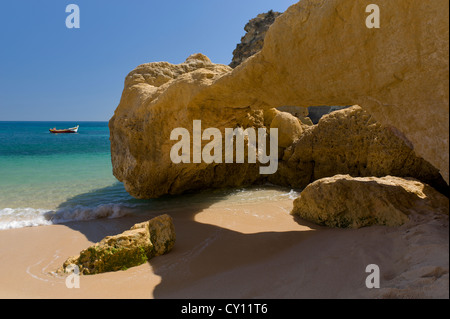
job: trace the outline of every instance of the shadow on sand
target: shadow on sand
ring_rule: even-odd
[[[276,261],[277,254],[313,235],[314,231],[274,231],[246,234],[217,226],[196,221],[196,215],[214,204],[226,199],[234,190],[215,190],[206,192],[173,196],[167,196],[159,199],[142,201],[131,198],[121,198],[126,203],[121,209],[129,210],[130,214],[121,218],[66,222],[64,225],[83,234],[90,241],[95,243],[107,236],[115,235],[127,230],[136,223],[145,221],[162,214],[169,214],[173,219],[177,238],[176,243],[172,251],[166,255],[153,258],[149,262],[155,274],[161,277],[161,282],[153,291],[154,298],[231,298],[237,295],[241,296],[244,290],[253,289],[238,277],[239,270],[263,261]],[[121,185],[114,185],[93,192],[76,196],[61,205],[61,208],[75,206],[99,195],[117,192]],[[230,282],[226,287],[217,287],[214,282],[208,282],[212,275],[236,272],[237,281]],[[260,277],[267,281],[276,274],[276,268],[261,269]],[[289,216],[302,226],[308,227],[312,230],[319,230],[319,227],[303,220]],[[97,203],[102,206],[107,203]],[[261,209],[267,209],[262,204]],[[226,207],[222,213],[226,214]],[[122,191],[119,196],[124,196]],[[249,297],[253,294],[249,291]],[[235,221],[239,223],[239,218]]]

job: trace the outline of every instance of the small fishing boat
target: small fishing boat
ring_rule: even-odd
[[[50,129],[48,130],[52,133],[77,133],[79,126],[78,124],[76,127],[65,129],[55,129],[57,128]]]

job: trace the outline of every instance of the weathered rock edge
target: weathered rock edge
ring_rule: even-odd
[[[149,221],[134,225],[131,229],[114,236],[107,236],[101,241],[80,252],[80,255],[68,258],[57,272],[60,273],[69,272],[68,267],[74,265],[78,266],[80,274],[89,275],[128,269],[135,266],[141,265],[151,258],[168,253],[174,247],[176,236],[172,218],[168,215],[162,215],[152,219]]]
[[[174,66],[164,62],[141,65],[127,76],[121,101],[110,123],[111,137],[111,149],[114,175],[123,182],[128,192],[137,198],[147,198],[205,188],[250,185],[258,180],[258,168],[253,165],[212,165],[198,164],[172,165],[168,155],[173,144],[169,139],[170,133],[176,127],[192,128],[192,120],[201,119],[205,127],[215,127],[222,131],[226,127],[262,127],[265,123],[263,110],[286,105],[310,106],[315,105],[360,105],[372,115],[376,121],[388,127],[395,127],[405,141],[414,148],[415,153],[437,167],[448,184],[449,149],[448,72],[448,0],[438,0],[427,2],[415,0],[381,1],[377,3],[382,9],[383,23],[381,29],[369,29],[365,26],[367,1],[359,0],[303,0],[278,17],[267,33],[263,49],[232,71],[228,66],[215,65],[206,57],[200,54],[192,56],[183,64]],[[223,180],[216,176],[227,176]]]
[[[359,106],[354,106],[324,115],[319,123],[313,126],[306,126],[304,132],[284,151],[282,160],[280,160],[278,170],[275,174],[269,176],[268,181],[274,184],[294,188],[302,189],[315,180],[340,174],[348,174],[354,177],[383,177],[389,175],[400,177],[412,177],[433,187],[443,193],[448,192],[448,186],[440,175],[438,170],[426,161],[416,155],[410,144],[399,131],[392,127],[387,127],[380,124],[366,111]]]
[[[449,183],[449,2],[445,0],[424,1],[418,0],[381,0],[376,3],[380,7],[382,24],[380,29],[368,29],[365,24],[367,0],[302,0],[278,17],[267,33],[263,49],[202,93],[202,97],[195,102],[213,106],[212,97],[226,105],[238,107],[250,104],[254,108],[265,108],[286,105],[311,106],[320,105],[360,105],[382,124],[395,127],[414,145],[415,152],[440,170],[445,180]]]
[[[264,44],[264,40],[268,29],[272,25],[275,20],[282,13],[271,11],[267,13],[263,13],[252,19],[245,25],[244,29],[247,33],[241,38],[241,42],[237,44],[236,48],[233,52],[233,56],[232,61],[229,66],[235,68],[248,58],[255,54],[261,50]]]
[[[366,177],[354,178],[348,175],[337,175],[332,177],[320,179],[308,185],[294,202],[292,214],[319,225],[331,227],[346,228],[358,228],[375,225],[400,226],[409,220],[408,216],[414,211],[422,213],[436,212],[448,215],[449,205],[449,200],[431,187],[416,180],[389,176],[380,178],[372,177]]]

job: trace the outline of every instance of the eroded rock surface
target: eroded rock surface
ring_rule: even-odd
[[[360,105],[382,124],[395,127],[411,142],[418,156],[422,157],[440,170],[445,180],[449,180],[449,2],[445,0],[427,2],[419,0],[381,0],[377,3],[381,11],[381,29],[367,29],[365,22],[368,15],[366,11],[367,1],[359,0],[302,0],[278,17],[267,32],[262,50],[208,88],[194,102],[212,108],[222,105],[238,108],[249,106],[256,109],[263,109],[288,105],[306,106],[327,105],[339,106]]]
[[[448,215],[449,203],[447,198],[427,185],[415,180],[388,176],[381,178],[372,177],[354,178],[348,175],[337,175],[335,176],[318,180],[306,187],[294,202],[294,207],[291,213],[316,224],[330,227],[351,228],[357,228],[375,225],[399,226],[408,221],[408,216],[412,211],[429,212],[439,212]]]
[[[260,14],[256,17],[248,22],[244,28],[246,32],[245,36],[241,37],[241,43],[239,43],[233,53],[232,63],[230,63],[230,67],[235,68],[248,58],[255,54],[261,50],[264,44],[264,39],[268,29],[272,25],[275,20],[282,13],[271,11],[267,13]]]
[[[127,77],[121,101],[110,123],[112,160],[114,175],[123,182],[128,192],[137,198],[148,198],[205,188],[249,185],[264,180],[256,165],[216,164],[172,164],[169,155],[174,142],[170,140],[170,131],[181,126],[192,132],[192,120],[201,120],[203,128],[215,127],[223,132],[225,128],[268,127],[266,112],[273,108],[289,105],[307,107],[315,105],[361,105],[378,123],[390,128],[394,134],[415,150],[416,155],[423,158],[439,170],[448,183],[448,137],[449,133],[448,90],[448,0],[438,0],[428,2],[413,0],[381,0],[377,3],[382,11],[382,25],[380,29],[369,29],[365,26],[367,1],[359,0],[302,0],[278,17],[267,32],[262,50],[233,70],[227,66],[214,64],[206,57],[200,54],[193,55],[183,64],[174,66],[164,62],[141,65]],[[321,175],[315,174],[306,182],[311,182]],[[358,165],[359,172],[371,171]],[[379,156],[380,166],[388,164]],[[349,166],[343,162],[336,167]],[[324,162],[321,171],[326,171]]]
[[[143,264],[150,258],[168,253],[173,247],[175,243],[176,237],[175,231],[172,219],[169,215],[164,215],[153,218],[149,221],[135,225],[129,230],[114,236],[107,236],[103,240],[80,252],[80,255],[71,257],[66,260],[59,272],[62,273],[72,265],[75,265],[79,267],[80,274],[89,275],[121,270],[125,270],[129,268]]]
[[[190,138],[193,139],[193,120],[201,120],[202,130],[212,127],[217,128],[223,133],[225,128],[248,127],[263,127],[263,112],[253,110],[249,107],[236,109],[225,105],[215,108],[204,107],[200,104],[193,103],[193,99],[206,87],[231,70],[228,66],[211,63],[207,57],[201,54],[196,54],[189,57],[184,64],[174,65],[164,62],[151,63],[140,66],[130,73],[125,80],[125,86],[120,103],[109,123],[111,135],[111,150],[114,175],[123,182],[127,191],[136,198],[154,198],[166,194],[178,194],[186,191],[207,188],[241,186],[251,185],[260,178],[258,168],[253,165],[218,164],[192,163],[174,164],[170,157],[171,148],[176,142],[170,139],[172,130],[185,127],[190,133]],[[209,142],[202,141],[202,147]]]
[[[388,175],[403,177],[413,177],[443,191],[448,187],[441,177],[439,171],[430,164],[416,155],[414,151],[401,135],[391,127],[386,127],[377,122],[371,115],[359,106],[354,106],[324,116],[317,125],[310,127],[304,126],[304,132],[284,153],[283,160],[279,162],[279,168],[276,174],[268,177],[269,181],[275,184],[298,188],[302,189],[315,180],[340,174],[348,174],[352,176],[369,177],[369,176],[382,177]]]

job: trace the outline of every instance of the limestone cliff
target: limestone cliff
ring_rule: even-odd
[[[241,43],[238,44],[236,48],[233,52],[233,56],[232,61],[230,65],[233,69],[239,65],[248,58],[261,50],[264,44],[264,39],[268,29],[272,25],[275,20],[282,13],[271,11],[267,13],[259,14],[256,18],[252,19],[248,22],[244,28],[246,33],[241,39]]]
[[[267,33],[263,49],[234,70],[227,66],[214,64],[206,57],[199,54],[189,57],[185,63],[176,66],[165,62],[151,63],[140,66],[128,75],[120,104],[110,122],[112,162],[115,176],[122,181],[133,196],[146,198],[210,187],[241,186],[261,181],[257,165],[213,164],[173,164],[168,156],[174,143],[169,137],[174,128],[182,127],[192,132],[193,120],[202,120],[203,127],[226,128],[269,127],[275,115],[270,109],[287,105],[307,107],[315,105],[361,105],[377,122],[388,128],[407,145],[414,148],[415,155],[422,157],[440,170],[448,183],[448,9],[449,3],[445,0],[427,2],[415,0],[378,1],[383,22],[380,29],[369,29],[365,26],[367,1],[359,0],[302,0],[277,18]]]
[[[229,164],[182,163],[174,164],[170,157],[170,151],[175,142],[170,139],[172,129],[185,128],[191,132],[190,137],[193,138],[193,120],[201,120],[202,130],[213,127],[223,132],[225,128],[248,127],[263,127],[263,113],[247,107],[237,109],[226,105],[219,108],[209,108],[192,102],[200,92],[209,86],[224,74],[230,72],[231,68],[224,65],[214,64],[203,54],[193,54],[183,64],[173,65],[166,62],[149,63],[139,66],[126,77],[125,86],[119,106],[109,124],[110,129],[111,151],[114,175],[123,182],[127,191],[136,198],[153,198],[168,194],[178,194],[190,190],[219,187],[230,187],[250,185],[261,179],[257,166],[248,164],[241,165]],[[202,141],[203,146],[208,142]]]
[[[250,106],[254,109],[264,109],[286,105],[308,106],[323,105],[360,105],[382,124],[396,127],[414,147],[415,152],[440,170],[445,180],[449,180],[449,2],[445,0],[424,1],[420,0],[381,0],[377,2],[381,12],[381,29],[367,29],[365,22],[368,15],[366,11],[367,1],[359,0],[302,0],[280,15],[267,32],[263,49],[232,72],[225,75],[200,93],[192,102],[203,107],[211,109],[226,105],[237,109]]]
[[[373,176],[382,177],[388,175],[392,175],[400,177],[413,177],[431,185],[443,191],[447,188],[445,181],[441,178],[437,169],[415,154],[411,147],[394,128],[381,125],[367,112],[359,106],[353,106],[324,116],[317,125],[306,127],[302,135],[285,151],[277,173],[268,177],[269,181],[275,184],[298,188],[302,189],[315,180],[340,174],[349,174],[353,176]]]
[[[124,91],[121,104],[110,123],[113,166],[115,176],[124,183],[127,190],[135,197],[144,198],[158,197],[165,194],[176,194],[191,190],[221,187],[239,187],[267,181],[280,185],[298,188],[304,188],[314,180],[339,174],[350,174],[354,176],[379,176],[392,175],[416,178],[442,189],[445,185],[438,171],[427,162],[416,156],[410,145],[392,128],[383,126],[375,121],[372,116],[358,106],[334,112],[322,118],[318,125],[308,126],[291,114],[273,109],[265,111],[253,111],[249,108],[238,109],[224,108],[219,112],[193,107],[188,108],[178,104],[183,101],[183,94],[192,93],[189,89],[205,79],[211,70],[220,70],[225,66],[215,65],[201,55],[195,55],[179,66],[157,63],[140,66],[127,77],[128,86]],[[176,142],[170,139],[171,130],[179,127],[188,129],[192,138],[193,132],[193,120],[201,119],[203,128],[216,127],[222,131],[226,128],[251,127],[272,129],[278,128],[278,170],[274,175],[259,175],[258,164],[236,164],[200,163],[174,164],[169,156],[172,147]],[[156,89],[154,77],[184,67],[188,72]],[[204,60],[206,64],[199,63],[190,73],[188,65]],[[141,71],[147,80],[143,83],[132,78],[140,79]],[[149,70],[156,71],[151,76]],[[192,149],[192,139],[188,143]]]
[[[276,18],[283,13],[270,11],[267,13],[260,14],[255,18],[250,20],[245,27],[246,34],[241,39],[241,41],[233,52],[233,57],[230,66],[234,69],[248,58],[259,52],[263,48],[265,36],[270,26],[274,23]],[[311,106],[307,108],[306,107],[286,106],[282,106],[277,108],[279,110],[290,113],[302,119],[309,117],[313,124],[317,124],[322,116],[336,110],[348,107],[346,106]]]

